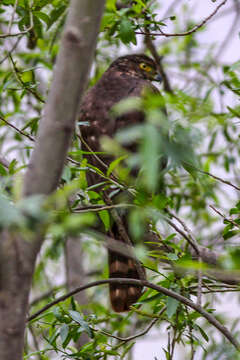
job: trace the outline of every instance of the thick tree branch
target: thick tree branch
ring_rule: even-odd
[[[69,148],[81,97],[86,83],[96,42],[97,35],[104,6],[105,0],[98,0],[97,5],[95,1],[83,0],[73,0],[71,3],[67,20],[61,43],[61,49],[57,59],[56,66],[54,72],[53,81],[47,103],[45,109],[45,113],[41,123],[35,148],[33,152],[28,170],[25,177],[24,186],[24,195],[41,194],[48,194],[55,190],[62,172],[68,148]]]
[[[32,155],[29,167],[24,180],[24,196],[36,194],[48,194],[56,189],[63,168],[74,127],[79,104],[87,79],[92,57],[95,47],[97,35],[104,6],[105,0],[77,0],[71,0],[70,8],[54,73],[53,82],[46,107],[44,119],[41,121],[36,146]],[[0,250],[0,347],[1,358],[8,360],[18,360],[22,358],[26,314],[28,306],[28,301],[36,257],[44,236],[44,227],[36,228],[35,241],[27,241],[23,237],[25,233],[21,234],[19,230],[6,230],[1,233]]]

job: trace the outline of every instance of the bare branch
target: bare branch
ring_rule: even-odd
[[[28,138],[29,140],[34,141],[36,140],[31,136],[32,135],[27,134],[18,128],[14,125],[9,122],[4,118],[1,116],[0,115],[0,120],[1,120],[9,126],[13,128],[15,131],[24,136]]]
[[[200,251],[198,247],[198,244],[191,231],[183,221],[184,220],[182,220],[174,214],[168,210],[166,211],[181,224],[185,231],[188,235],[189,236],[185,236],[185,238],[194,249],[196,252],[199,257],[200,255]],[[171,224],[170,224],[171,226],[173,225]]]
[[[103,330],[99,330],[93,329],[95,331],[99,331],[104,334],[108,336],[116,339],[123,342],[127,342],[135,339],[144,335],[148,333],[150,329],[154,326],[161,316],[165,311],[167,307],[165,305],[158,314],[158,317],[152,320],[148,326],[141,332],[137,334],[130,336],[126,338],[124,338],[117,336],[111,334]]]
[[[240,191],[240,187],[237,186],[233,184],[227,180],[221,178],[212,174],[212,173],[205,171],[202,170],[194,167],[195,170],[203,174],[205,174],[225,184],[230,186],[239,191]]]
[[[191,34],[195,32],[206,24],[218,11],[223,5],[225,5],[228,0],[224,0],[218,5],[214,11],[199,24],[194,26],[193,28],[185,32],[179,33],[166,33],[160,30],[160,33],[150,33],[151,36],[158,36],[171,37],[175,37],[186,36]],[[134,33],[144,35],[149,35],[149,33],[140,31],[137,31]]]
[[[193,243],[190,237],[186,235],[185,231],[184,233],[181,229],[179,229],[177,225],[170,220],[168,219],[166,219],[166,222],[172,227],[187,240],[188,243],[192,246],[196,253],[197,254],[199,254],[199,250],[197,245],[196,247],[194,241]]]
[[[88,205],[84,207],[80,207],[73,210],[74,214],[75,212],[77,213],[94,212],[98,212],[100,211],[114,209],[119,208],[136,207],[136,205],[130,204],[126,204],[122,203],[122,204],[105,205],[97,205],[99,204],[93,205]]]
[[[7,53],[1,61],[0,59],[0,64],[1,66],[3,62],[7,59],[8,59],[10,53],[11,55],[13,52],[17,47],[22,38],[23,37],[19,37],[16,41],[12,46],[12,47]]]
[[[198,276],[198,280],[197,297],[197,303],[200,307],[201,306],[202,298],[202,270],[200,269],[197,274]],[[199,258],[199,263],[201,267],[201,258]]]
[[[9,35],[11,32],[12,26],[14,19],[16,11],[16,9],[18,5],[18,0],[15,0],[13,11],[11,15],[11,17],[8,25],[8,29],[7,31]]]
[[[162,58],[163,57],[159,56],[153,41],[150,35],[146,35],[145,37],[145,41],[146,45],[153,57],[156,63],[157,69],[160,74],[162,77],[164,86],[164,90],[170,93],[174,93],[173,92],[170,82],[166,73],[162,65]],[[148,30],[147,33],[149,34]]]
[[[228,218],[218,210],[212,205],[209,205],[209,207],[213,210],[221,217],[227,222],[239,228],[240,228],[240,225],[233,220]]]

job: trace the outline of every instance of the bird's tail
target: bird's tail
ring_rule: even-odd
[[[141,273],[145,275],[145,270],[140,264],[136,264],[135,260],[131,258],[109,250],[108,254],[109,264],[109,278],[123,278],[142,279],[142,275],[139,272],[139,265],[141,268]],[[138,300],[142,293],[143,288],[142,286],[134,285],[121,284],[116,283],[116,284],[109,284],[110,295],[110,299],[112,307],[115,312],[121,312],[130,310],[130,306]]]

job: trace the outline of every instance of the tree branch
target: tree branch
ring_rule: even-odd
[[[9,164],[8,159],[7,161],[4,157],[0,156],[0,164],[4,166],[4,167],[8,169],[10,162]]]
[[[11,37],[15,37],[27,34],[29,32],[33,29],[34,24],[33,23],[33,15],[31,10],[29,13],[30,24],[29,26],[26,30],[16,33],[11,33],[11,29],[15,14],[18,1],[16,1],[14,7],[12,15],[8,26],[8,30],[6,34],[0,34],[0,39],[8,38]],[[31,4],[30,8],[31,8],[32,4]]]
[[[147,334],[150,329],[154,326],[157,321],[159,321],[160,317],[165,311],[167,308],[165,305],[158,314],[158,317],[152,320],[148,326],[141,332],[134,335],[130,336],[126,338],[124,338],[117,336],[111,334],[103,330],[99,330],[93,329],[93,331],[99,331],[104,334],[108,336],[116,339],[123,342],[127,342],[133,340],[146,334]]]
[[[24,180],[24,195],[28,196],[35,194],[48,194],[55,190],[62,172],[68,149],[70,144],[81,97],[85,87],[95,47],[97,35],[104,6],[105,0],[98,0],[97,7],[95,1],[83,0],[73,0],[71,3],[66,23],[61,42],[60,52],[57,58],[56,66],[54,72],[53,81],[47,103],[45,109],[45,114],[40,124],[38,136],[35,148],[31,157],[30,164]]]
[[[175,299],[187,306],[188,306],[199,313],[211,323],[215,327],[233,344],[236,349],[240,351],[240,346],[236,339],[232,335],[225,326],[220,323],[216,318],[197,304],[196,304],[189,299],[169,289],[163,287],[159,285],[156,285],[145,280],[141,280],[121,278],[111,278],[93,282],[82,286],[72,291],[67,294],[60,297],[54,301],[45,306],[25,320],[27,321],[31,321],[50,308],[58,303],[63,301],[79,292],[89,288],[105,284],[111,284],[115,283],[122,284],[129,284],[143,286],[153,289],[165,295]]]
[[[137,34],[145,35],[158,36],[171,37],[175,37],[186,36],[191,34],[195,32],[206,24],[218,11],[222,6],[226,4],[227,0],[224,0],[216,7],[214,11],[199,24],[194,26],[193,28],[185,32],[179,33],[166,33],[161,30],[160,29],[160,33],[150,33],[139,31],[134,32]]]

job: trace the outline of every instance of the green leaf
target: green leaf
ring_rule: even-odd
[[[116,0],[107,0],[106,5],[106,9],[110,11],[116,11]]]
[[[131,96],[130,98],[124,99],[120,101],[115,105],[113,106],[112,110],[114,115],[118,115],[119,116],[124,114],[128,112],[136,110],[141,109],[142,101],[140,97]]]
[[[136,37],[134,30],[134,26],[130,20],[126,17],[123,17],[121,20],[119,27],[119,36],[123,43],[126,44],[130,43],[131,42],[135,45],[137,44]]]
[[[0,226],[5,226],[7,227],[13,225],[19,225],[23,223],[24,221],[24,217],[21,213],[21,211],[14,206],[7,198],[0,194]]]
[[[0,165],[0,175],[3,176],[7,176],[8,174],[8,172],[5,167],[1,164]]]
[[[231,210],[230,208],[229,214],[232,215],[236,214],[240,214],[240,209],[238,208],[232,208]]]
[[[41,20],[46,23],[46,24],[49,28],[50,20],[49,16],[45,13],[38,11],[34,11],[34,15]]]
[[[101,210],[103,211],[99,211],[99,215],[104,225],[106,231],[108,231],[110,228],[110,218],[109,214],[107,210]]]
[[[143,211],[140,209],[134,209],[136,210],[132,210],[129,215],[129,225],[130,231],[134,239],[140,239],[144,234],[146,227],[145,219],[145,215]]]
[[[143,161],[143,173],[147,188],[151,191],[154,191],[156,188],[159,172],[159,162],[158,158],[159,144],[159,135],[155,127],[151,124],[146,124],[144,131],[144,135],[143,142],[141,148],[141,153]]]
[[[94,336],[93,332],[89,326],[88,325],[88,324],[83,318],[77,311],[69,310],[69,313],[72,319],[76,322],[81,325],[81,326],[88,334],[90,338],[93,338]]]
[[[48,214],[42,209],[42,207],[44,200],[44,196],[42,195],[35,195],[28,197],[24,198],[20,201],[17,204],[17,208],[21,210],[24,214],[29,216],[32,218],[34,218],[39,221],[39,222],[47,219],[48,218]]]
[[[67,337],[69,333],[69,326],[67,324],[63,324],[61,328],[60,329],[60,337],[63,344],[67,338]]]
[[[178,260],[178,256],[177,255],[173,253],[169,253],[168,255],[167,253],[167,258],[172,261],[174,261]]]
[[[121,161],[125,159],[126,159],[127,155],[124,155],[120,157],[111,162],[111,163],[108,168],[107,173],[108,178],[110,175]]]
[[[168,297],[167,300],[167,310],[166,312],[168,317],[171,318],[176,312],[178,305],[179,305],[179,301],[174,298],[170,297]]]
[[[51,11],[49,18],[48,27],[49,30],[50,28],[61,16],[62,15],[63,15],[66,9],[66,5],[62,5],[62,6],[55,8]]]
[[[35,10],[39,10],[43,8],[45,6],[53,2],[53,0],[35,0],[34,3],[34,8]]]
[[[196,328],[197,327],[201,334],[204,339],[208,342],[209,341],[209,337],[208,336],[203,329],[199,326],[195,324]]]
[[[91,226],[94,222],[96,218],[94,214],[90,212],[89,213],[79,214],[71,214],[67,216],[66,217],[64,220],[63,224],[62,224],[65,231],[69,233],[76,234],[77,234],[85,227]]]
[[[229,71],[236,71],[234,70],[240,71],[240,61],[238,61],[232,65],[229,69]]]
[[[9,169],[9,174],[12,175],[15,173],[15,168],[17,164],[17,160],[15,159],[13,159],[9,165],[8,171]]]

